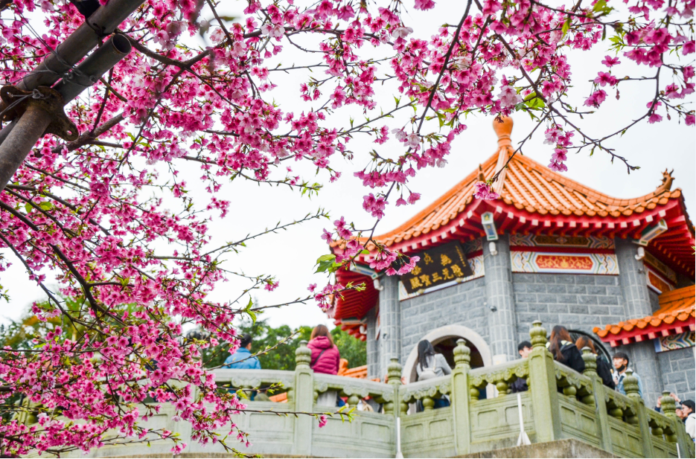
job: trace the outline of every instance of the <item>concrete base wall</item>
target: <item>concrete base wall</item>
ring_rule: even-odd
[[[502,449],[493,451],[482,452],[457,457],[478,458],[612,458],[617,457],[605,451],[580,441],[573,439],[563,440]]]

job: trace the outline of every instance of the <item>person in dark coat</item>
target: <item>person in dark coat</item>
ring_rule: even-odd
[[[528,386],[527,382],[525,378],[518,378],[510,385],[512,393],[515,393],[528,391]],[[518,346],[518,352],[522,359],[526,359],[532,351],[532,344],[528,341],[522,341]]]
[[[580,352],[573,341],[567,329],[561,325],[557,325],[552,330],[549,341],[548,348],[555,360],[580,373],[584,372],[585,366],[584,361]]]
[[[598,374],[602,380],[603,384],[613,390],[615,389],[615,385],[612,374],[612,368],[610,364],[603,355],[599,355],[591,339],[581,335],[576,342],[576,347],[582,352],[583,347],[589,347],[592,353],[596,355],[597,371]]]

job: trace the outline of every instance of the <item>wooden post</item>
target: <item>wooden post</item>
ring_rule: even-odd
[[[529,356],[529,387],[532,403],[537,443],[553,441],[561,438],[561,422],[554,362],[553,358],[546,348],[546,332],[540,321],[535,321],[530,331],[531,341],[533,350]]]
[[[459,339],[454,350],[455,367],[452,376],[452,404],[454,424],[455,448],[457,455],[464,455],[470,452],[471,435],[470,424],[469,376],[470,366],[470,350],[463,339]]]

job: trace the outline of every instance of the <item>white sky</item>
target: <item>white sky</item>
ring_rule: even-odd
[[[211,227],[211,233],[220,245],[282,222],[294,220],[321,207],[330,211],[333,220],[343,216],[361,228],[372,227],[373,219],[362,210],[362,197],[369,192],[352,174],[367,164],[367,152],[376,147],[368,137],[354,139],[348,146],[357,154],[352,162],[333,155],[331,165],[344,173],[340,181],[330,184],[325,173],[313,178],[314,168],[290,164],[304,178],[326,184],[319,196],[309,199],[284,188],[272,188],[238,181],[224,185],[222,197],[231,201],[230,211],[225,219],[216,218]],[[606,154],[598,153],[589,158],[588,152],[569,156],[567,176],[601,192],[620,198],[638,197],[653,191],[660,183],[664,168],[674,169],[675,185],[684,191],[687,206],[696,205],[695,172],[695,130],[673,121],[650,125],[644,123],[611,143],[617,152],[642,168],[628,175],[622,163],[611,164]],[[239,255],[227,255],[227,268],[242,270],[248,274],[275,274],[281,285],[272,293],[260,291],[255,295],[262,304],[276,304],[306,295],[309,283],[324,284],[325,277],[312,274],[315,260],[329,250],[320,236],[323,228],[331,228],[333,224],[324,220],[311,222],[277,235],[266,236],[250,243]],[[409,185],[411,189],[422,194],[422,200],[414,206],[399,207],[389,206],[385,217],[378,227],[378,235],[393,229],[435,200],[497,150],[496,137],[491,127],[492,117],[472,116],[467,122],[468,128],[454,143],[446,168],[421,170]],[[654,88],[642,83],[630,83],[621,87],[621,100],[617,101],[612,90],[598,114],[588,117],[580,123],[595,138],[615,131],[643,113]],[[19,318],[32,301],[42,299],[42,292],[30,281],[17,261],[9,270],[0,274],[0,284],[10,289],[11,303],[0,303],[0,316],[5,320]],[[579,106],[589,93],[591,81],[599,70],[606,71],[600,63],[609,41],[590,53],[572,53],[570,57],[575,88],[571,92],[571,102]],[[435,10],[428,12],[411,11],[404,19],[422,39],[430,37],[445,20],[456,21],[463,10],[464,2],[453,1],[439,3]],[[314,304],[289,307],[266,313],[273,325],[287,324],[292,326],[330,323]],[[300,106],[299,85],[306,78],[300,75],[285,77],[275,74],[271,80],[279,86],[270,94],[286,111]],[[547,165],[553,148],[543,144],[543,135],[538,135],[524,147],[524,154]],[[205,202],[206,196],[200,189],[199,172],[188,163],[179,164],[193,195]],[[241,284],[232,277],[229,282],[219,284],[210,299],[221,301],[237,297]],[[527,114],[519,113],[514,116],[513,144],[526,136],[533,126]],[[285,44],[279,60],[284,64],[306,64],[302,56]],[[385,111],[393,107],[393,90],[385,85],[377,96]],[[333,117],[334,123],[346,125],[351,112],[358,122],[355,110],[338,110]],[[614,75],[635,74],[635,66],[621,65]],[[386,144],[379,151],[395,156],[399,154],[395,144]],[[390,127],[403,125],[403,120],[391,120]],[[13,261],[13,255],[7,250],[1,250],[5,257]],[[240,13],[230,9],[223,14]],[[649,74],[644,68],[640,74]]]

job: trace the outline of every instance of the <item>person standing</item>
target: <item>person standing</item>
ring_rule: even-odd
[[[317,325],[313,330],[307,347],[311,350],[311,355],[310,368],[316,373],[336,375],[338,373],[340,362],[340,353],[333,341],[328,329],[325,325]],[[317,400],[317,405],[337,407],[338,399],[338,392],[334,390],[330,390],[321,394]]]
[[[418,381],[426,380],[451,374],[451,368],[442,354],[437,354],[430,342],[426,340],[421,340],[418,345],[418,358],[416,368]],[[435,399],[434,409],[450,406],[449,400],[446,397]]]
[[[524,392],[528,391],[528,385],[526,379],[518,377],[510,386],[512,393]],[[522,341],[518,346],[518,352],[521,358],[526,359],[532,351],[532,344],[528,341]]]
[[[626,396],[626,392],[624,388],[624,380],[626,376],[626,372],[630,370],[629,365],[630,360],[628,354],[621,352],[616,352],[613,357],[613,367],[614,365],[613,378],[616,386],[616,390]],[[643,398],[643,387],[641,377],[635,372],[633,372],[633,376],[637,378],[638,382],[639,392],[640,397]]]
[[[226,358],[224,364],[224,368],[231,369],[261,369],[260,362],[257,357],[251,354],[252,338],[250,334],[246,334],[241,337],[240,346],[235,353]]]
[[[585,366],[584,361],[580,352],[573,341],[567,329],[559,324],[553,327],[550,337],[548,348],[555,360],[580,373],[584,372]]]
[[[681,402],[681,409],[677,411],[677,415],[681,418],[685,425],[686,432],[692,440],[696,441],[696,421],[695,404],[693,400],[685,400]]]
[[[244,334],[240,340],[240,346],[235,353],[227,357],[222,368],[244,370],[257,370],[261,369],[260,362],[256,356],[252,355],[251,351],[252,343],[252,337],[248,334]],[[250,400],[254,401],[258,395],[257,391],[252,391],[248,394]],[[229,387],[229,393],[236,393],[237,389],[233,387]]]
[[[615,384],[612,375],[612,367],[603,355],[599,355],[591,339],[581,335],[576,342],[576,347],[582,352],[583,347],[588,347],[596,357],[597,373],[602,380],[603,384],[613,390],[615,389]]]

